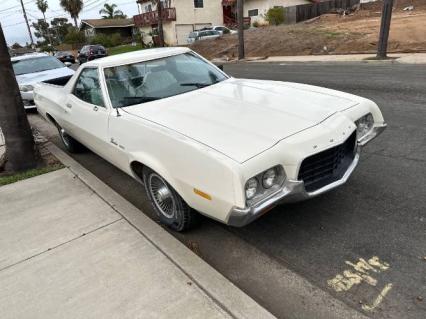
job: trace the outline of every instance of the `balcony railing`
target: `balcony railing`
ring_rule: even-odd
[[[151,11],[153,12],[148,12],[133,16],[135,26],[140,27],[149,26],[153,25],[158,24],[158,11]],[[162,20],[163,22],[170,21],[176,21],[176,9],[174,8],[163,8],[162,11]]]

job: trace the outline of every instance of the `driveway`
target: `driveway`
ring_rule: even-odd
[[[384,134],[364,149],[359,167],[346,185],[332,192],[306,202],[278,207],[245,228],[232,228],[204,218],[200,227],[191,232],[174,235],[263,306],[280,318],[299,317],[302,309],[321,315],[321,303],[314,305],[309,303],[309,292],[295,293],[300,287],[287,279],[289,272],[299,275],[315,287],[373,318],[426,318],[426,181],[426,66],[372,63],[342,64],[294,64],[242,63],[225,65],[225,71],[236,77],[302,82],[341,90],[371,98],[379,104],[389,125]],[[152,218],[156,219],[149,207],[143,187],[90,151],[82,154],[72,155],[75,159]],[[31,122],[39,122],[35,115],[30,115]],[[59,145],[59,140],[54,136],[53,141]]]

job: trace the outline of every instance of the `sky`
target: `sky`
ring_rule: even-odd
[[[30,39],[22,12],[20,0],[0,0],[0,20],[8,45],[12,45],[13,43],[17,42],[23,45],[27,42],[30,43]],[[100,18],[99,11],[105,3],[114,4],[129,17],[138,14],[138,10],[136,0],[83,0],[84,6],[79,18],[82,19],[89,19]],[[74,24],[73,19],[59,6],[59,0],[47,0],[49,7],[46,12],[46,19],[49,21],[56,17],[67,17],[70,23]],[[23,0],[28,19],[30,25],[38,19],[43,18],[42,14],[38,9],[36,5],[36,0]],[[34,35],[34,30],[32,30],[35,43],[36,39]]]

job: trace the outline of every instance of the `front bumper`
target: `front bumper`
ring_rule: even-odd
[[[36,107],[34,100],[33,93],[33,91],[29,91],[25,92],[21,92],[21,95],[25,110],[26,109],[35,109]]]
[[[347,181],[359,162],[360,153],[360,149],[359,147],[353,161],[342,178],[338,180],[312,192],[306,192],[303,181],[287,180],[281,189],[253,206],[242,209],[240,208],[234,208],[231,210],[227,224],[232,226],[241,227],[250,223],[277,205],[283,203],[302,201],[322,194],[342,185]]]
[[[352,162],[347,169],[342,178],[311,192],[306,191],[303,180],[286,180],[282,188],[254,205],[254,206],[243,208],[234,207],[230,212],[227,224],[232,226],[241,227],[250,223],[279,204],[284,203],[302,201],[319,195],[325,193],[346,183],[358,164],[360,156],[361,147],[365,145],[383,132],[388,125],[384,122],[378,124],[376,123],[371,131],[360,139],[357,140],[357,147],[355,156]]]

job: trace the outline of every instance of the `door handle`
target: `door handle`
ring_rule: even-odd
[[[98,111],[98,107],[96,106],[94,106],[93,109],[94,111]]]
[[[72,105],[69,103],[67,103],[66,106],[68,108],[72,108]]]

